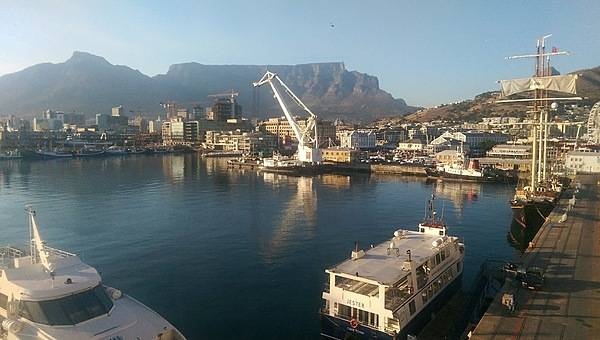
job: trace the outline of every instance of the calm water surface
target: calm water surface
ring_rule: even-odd
[[[326,175],[312,178],[283,176],[227,168],[225,160],[200,158],[195,155],[172,155],[40,161],[7,161],[0,163],[0,212],[2,219],[0,244],[23,245],[28,237],[24,208],[26,204],[34,204],[43,236],[49,245],[81,254],[85,261],[99,270],[106,284],[116,287],[137,298],[170,320],[190,339],[243,339],[319,338],[318,312],[325,275],[324,269],[348,258],[356,240],[364,247],[385,241],[399,227],[414,229],[424,215],[426,201],[433,192],[437,198],[437,209],[450,226],[450,233],[464,237],[467,251],[463,287],[469,288],[484,258],[513,258],[517,252],[505,241],[512,215],[507,202],[513,191],[512,187],[490,184],[429,182],[422,178],[370,175]]]

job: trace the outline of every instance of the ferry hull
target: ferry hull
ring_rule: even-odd
[[[385,340],[406,340],[408,335],[415,335],[419,333],[432,318],[432,315],[438,312],[462,286],[462,271],[447,287],[426,306],[397,334],[393,335],[358,324],[354,329],[348,320],[321,313],[321,339],[354,340],[370,339]]]
[[[537,202],[525,202],[511,203],[513,215],[510,228],[509,239],[521,249],[525,249],[528,247],[529,243],[536,235],[540,227],[544,224],[546,217],[550,214],[554,207],[553,203],[547,201]]]

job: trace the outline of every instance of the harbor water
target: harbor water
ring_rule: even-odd
[[[429,181],[425,178],[360,174],[299,177],[262,173],[255,170],[228,169],[226,160],[186,155],[139,155],[124,157],[35,161],[0,161],[0,212],[2,216],[1,243],[23,246],[29,238],[24,207],[29,203],[36,209],[42,235],[49,245],[79,254],[84,261],[98,269],[105,283],[133,296],[168,319],[190,339],[315,339],[319,337],[319,311],[326,269],[349,257],[355,241],[363,248],[386,241],[397,228],[413,229],[423,219],[427,200],[434,193],[436,197],[436,209],[449,225],[449,234],[463,237],[466,247],[463,287],[469,288],[485,258],[513,259],[519,254],[506,240],[512,217],[508,202],[514,191],[513,187],[503,184]]]

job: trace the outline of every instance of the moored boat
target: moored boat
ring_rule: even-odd
[[[35,151],[35,155],[39,158],[45,159],[62,158],[70,158],[74,157],[74,153],[71,151],[58,149],[52,150],[42,150],[40,149]]]
[[[19,159],[23,158],[23,156],[21,152],[19,150],[15,149],[16,150],[11,150],[0,153],[0,160],[6,160]]]
[[[31,236],[27,250],[7,246],[0,249],[0,340],[42,339],[55,340],[76,340],[94,339],[105,340],[144,339],[185,340],[184,336],[172,325],[158,314],[140,302],[116,289],[103,284],[102,280],[96,269],[82,262],[77,255],[47,246],[40,236],[34,209],[27,208],[28,219]]]
[[[330,339],[406,339],[409,334],[415,334],[430,320],[431,314],[437,312],[441,307],[460,287],[463,270],[464,246],[457,237],[447,235],[447,227],[442,220],[437,219],[430,200],[428,218],[419,225],[417,231],[397,229],[390,240],[366,250],[360,250],[356,245],[350,258],[335,266],[326,270],[327,278],[326,287],[322,294],[324,305],[321,311],[321,336]]]
[[[124,148],[120,146],[114,145],[106,149],[106,154],[112,156],[123,156],[128,154]]]
[[[425,171],[429,177],[456,180],[483,182],[511,183],[516,182],[517,177],[513,172],[497,169],[491,166],[481,166],[478,159],[471,159],[461,150],[457,152],[455,160],[446,164],[441,164],[435,167],[429,166],[425,167]]]

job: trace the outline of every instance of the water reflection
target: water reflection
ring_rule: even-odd
[[[162,157],[163,169],[165,177],[169,178],[175,182],[181,182],[184,178],[185,170],[185,158],[182,156],[172,156],[170,157]]]
[[[325,174],[320,177],[320,181],[321,181],[323,185],[330,187],[337,188],[348,188],[352,185],[352,180],[351,176],[343,175],[327,174]]]
[[[314,177],[291,177],[270,173],[263,173],[263,180],[275,186],[288,186],[296,181],[296,191],[295,195],[291,195],[289,200],[283,207],[280,213],[275,216],[276,223],[272,233],[263,244],[263,251],[265,263],[274,263],[279,256],[292,253],[294,252],[286,249],[298,242],[314,238],[316,227],[317,197],[316,191],[313,188]]]
[[[456,211],[460,214],[464,208],[465,202],[469,202],[476,201],[481,193],[482,187],[482,183],[472,182],[450,181],[435,181],[434,184],[433,191],[435,195],[450,201],[453,203]]]

